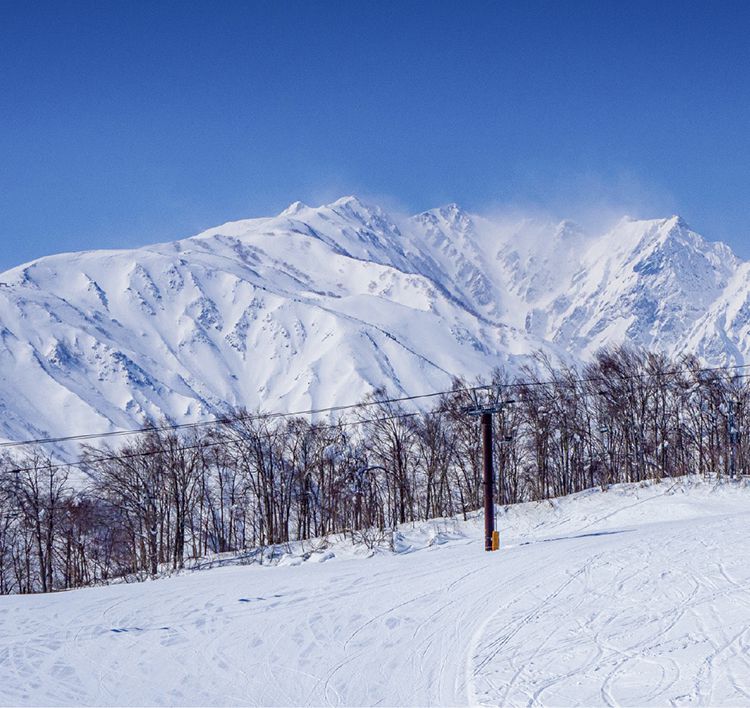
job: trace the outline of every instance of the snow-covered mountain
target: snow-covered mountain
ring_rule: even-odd
[[[295,410],[354,402],[377,386],[386,385],[394,392],[413,394],[446,388],[455,374],[473,378],[503,364],[514,369],[538,348],[565,359],[585,358],[603,344],[627,341],[672,352],[694,351],[710,362],[741,362],[750,355],[750,264],[740,262],[726,245],[706,242],[677,217],[647,221],[623,220],[605,234],[587,234],[570,222],[554,224],[531,220],[487,220],[450,205],[403,220],[351,196],[316,209],[297,202],[276,217],[231,222],[184,240],[135,250],[82,252],[44,258],[0,274],[0,437],[15,439],[139,426],[146,418],[191,421],[215,415],[230,405]]]

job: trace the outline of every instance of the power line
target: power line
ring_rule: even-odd
[[[409,402],[459,393],[475,393],[479,391],[496,389],[544,387],[553,385],[570,387],[580,384],[602,382],[608,382],[614,379],[622,381],[635,380],[690,374],[710,373],[750,368],[750,363],[712,367],[690,368],[675,369],[661,372],[651,372],[610,376],[596,376],[536,381],[517,381],[501,384],[484,384],[468,387],[457,387],[452,389],[394,398],[381,399],[321,408],[286,412],[277,412],[250,414],[238,414],[189,423],[146,426],[139,428],[97,433],[77,434],[68,436],[52,437],[0,443],[0,448],[15,448],[33,445],[43,445],[127,436],[157,432],[163,432],[223,425],[230,425],[234,423],[328,414],[375,406]],[[748,377],[750,374],[740,374],[730,378],[736,379]],[[720,379],[714,379],[694,382],[698,384],[709,383]]]
[[[164,448],[158,447],[151,450],[137,451],[122,453],[116,453],[86,458],[76,462],[52,463],[44,463],[38,466],[31,466],[15,468],[8,470],[8,474],[14,474],[32,471],[38,469],[49,470],[68,469],[85,467],[90,464],[101,462],[114,461],[157,455],[165,452]],[[440,411],[431,411],[426,413],[416,412],[404,413],[385,417],[350,421],[342,421],[335,424],[326,424],[314,426],[316,430],[321,430],[375,423],[385,422],[393,420],[409,418],[421,415],[438,415],[444,413]],[[225,436],[218,440],[179,446],[179,451],[211,448],[236,441],[235,437]],[[271,433],[266,433],[267,438],[271,437]]]
[[[172,424],[157,426],[145,426],[141,428],[97,433],[84,434],[17,441],[4,442],[0,443],[0,448],[12,448],[31,445],[39,445],[143,434],[154,432],[163,432],[221,425],[229,425],[239,422],[250,422],[258,420],[270,420],[321,414],[326,414],[387,404],[408,402],[416,400],[436,397],[461,392],[471,392],[496,388],[492,383],[470,387],[460,388],[397,398],[383,399],[316,409],[312,409],[289,412],[278,412],[225,416],[211,420],[180,424]]]

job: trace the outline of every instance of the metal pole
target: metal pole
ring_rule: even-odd
[[[728,426],[729,430],[730,456],[730,479],[734,480],[736,477],[736,452],[737,430],[735,425],[734,408],[734,402],[730,401],[729,406]]]
[[[492,542],[495,524],[494,519],[493,480],[493,468],[492,455],[493,451],[492,440],[492,414],[484,411],[481,415],[481,422],[483,453],[483,469],[485,529],[485,551],[493,551]]]

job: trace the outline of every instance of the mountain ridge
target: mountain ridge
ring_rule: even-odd
[[[502,365],[516,371],[538,349],[557,359],[583,361],[602,345],[624,342],[677,354],[693,350],[710,363],[744,363],[750,352],[750,265],[739,260],[725,244],[708,242],[678,216],[648,220],[624,218],[605,233],[587,233],[572,221],[494,220],[468,213],[453,203],[409,217],[394,216],[350,195],[318,208],[295,202],[275,216],[232,221],[185,239],[138,248],[58,254],[25,263],[0,274],[0,408],[0,436],[9,440],[138,426],[147,420],[194,421],[220,414],[232,406],[273,409],[306,409],[354,402],[381,385],[405,395],[447,388],[455,375],[472,379]]]

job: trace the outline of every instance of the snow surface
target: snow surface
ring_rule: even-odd
[[[0,702],[5,705],[460,705],[481,703],[519,705],[750,705],[750,549],[748,542],[750,486],[716,485],[693,479],[645,485],[620,485],[605,492],[591,491],[554,501],[514,506],[500,512],[501,551],[491,554],[483,552],[481,519],[432,521],[401,528],[393,540],[394,552],[372,552],[343,538],[291,547],[272,565],[230,565],[151,582],[78,590],[59,594],[0,597]]]
[[[570,222],[550,223],[528,219],[489,220],[468,214],[454,204],[402,220],[350,196],[317,208],[295,203],[276,217],[231,222],[180,241],[132,250],[74,253],[43,258],[0,275],[0,438],[15,440],[134,428],[149,420],[191,422],[221,415],[230,406],[291,411],[347,404],[384,385],[393,393],[411,395],[449,388],[454,375],[473,379],[504,365],[516,371],[536,349],[570,360],[585,358],[602,345],[626,341],[671,353],[694,352],[713,364],[742,363],[750,353],[750,266],[739,261],[725,245],[706,242],[677,217],[643,221],[625,219],[604,234],[587,234]]]

